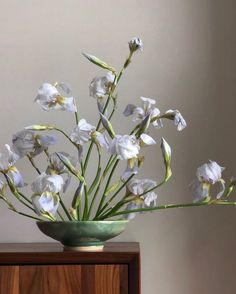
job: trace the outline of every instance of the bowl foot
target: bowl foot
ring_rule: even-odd
[[[88,252],[92,252],[103,251],[104,245],[100,245],[88,246],[68,246],[64,245],[64,251],[73,251]]]

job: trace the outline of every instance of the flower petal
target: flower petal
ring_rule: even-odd
[[[144,133],[143,134],[142,133],[140,137],[142,141],[145,145],[152,145],[156,144],[156,141],[150,136]]]

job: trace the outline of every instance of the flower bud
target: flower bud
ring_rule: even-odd
[[[102,113],[100,113],[101,119],[102,124],[109,134],[111,138],[114,138],[115,137],[115,133],[111,123],[110,122]]]
[[[26,130],[39,131],[47,130],[51,130],[55,129],[55,126],[51,125],[33,125],[25,127]]]
[[[139,51],[143,51],[143,44],[141,39],[137,37],[135,37],[131,39],[128,44],[129,44],[129,48],[131,52]]]
[[[166,139],[162,138],[161,145],[162,152],[164,160],[164,163],[166,168],[165,181],[166,181],[171,177],[172,173],[170,166],[171,156],[171,149],[169,145],[165,140]]]

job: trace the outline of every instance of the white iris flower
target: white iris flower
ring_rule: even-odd
[[[5,144],[6,149],[4,153],[0,153],[0,171],[6,174],[10,174],[12,178],[13,182],[16,187],[21,187],[25,186],[22,176],[18,170],[15,165],[16,161],[19,159],[19,155],[15,153],[11,150],[10,146],[6,144],[6,146]]]
[[[60,110],[72,112],[76,112],[77,111],[74,99],[73,97],[65,97],[59,92],[59,88],[60,89],[65,92],[66,92],[66,94],[70,93],[70,89],[65,83],[57,84],[54,87],[52,84],[48,83],[43,83],[40,87],[38,91],[37,97],[35,98],[35,102],[36,102],[44,109],[42,110],[48,111],[52,109],[56,110]]]
[[[156,101],[153,99],[144,97],[140,97],[140,98],[142,101],[142,107],[138,107],[132,104],[128,104],[125,109],[123,113],[126,116],[134,115],[132,120],[135,122],[141,122],[149,115],[151,121],[154,117],[158,117],[160,115],[160,111],[159,109],[155,107]],[[157,128],[161,128],[163,126],[162,123],[161,119],[156,119],[156,120],[152,122],[152,125]]]

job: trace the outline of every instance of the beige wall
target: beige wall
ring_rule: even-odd
[[[12,1],[0,0],[0,79],[1,83],[0,124],[0,142],[2,146],[11,139],[11,134],[27,125],[37,122],[50,122],[55,121],[69,131],[73,122],[70,114],[57,112],[45,113],[32,103],[38,87],[44,81],[69,81],[74,90],[74,95],[79,97],[80,110],[89,121],[94,122],[95,101],[88,96],[88,85],[93,76],[102,72],[87,62],[81,55],[81,51],[91,52],[117,66],[121,64],[127,53],[127,41],[135,35],[140,36],[143,40],[145,48],[143,53],[136,56],[119,88],[119,110],[122,111],[128,100],[136,104],[139,96],[158,98],[158,105],[163,111],[170,108],[180,109],[188,121],[188,128],[181,133],[177,133],[172,124],[166,121],[164,130],[154,132],[156,140],[163,135],[173,148],[173,178],[169,185],[159,190],[159,203],[170,202],[192,201],[188,186],[194,176],[195,168],[210,158],[227,167],[225,174],[226,178],[236,174],[235,155],[235,129],[236,59],[235,54],[236,4],[235,0],[182,0],[78,1],[32,0]],[[235,275],[235,262],[236,234],[235,230],[236,212],[234,208],[210,207],[209,208],[166,211],[138,216],[130,225],[126,232],[116,240],[139,241],[141,245],[142,259],[142,293],[147,294],[157,293],[170,294],[231,294],[236,292]],[[23,242],[50,241],[39,232],[32,221],[13,214],[0,204],[0,242]],[[147,158],[142,176],[158,179],[162,176],[162,161],[159,149],[154,147]],[[119,125],[124,133],[127,124],[131,128],[131,123],[117,115],[114,120],[114,125]],[[28,170],[28,164],[21,162],[20,166],[29,182],[33,179],[35,173]]]

